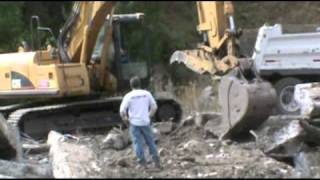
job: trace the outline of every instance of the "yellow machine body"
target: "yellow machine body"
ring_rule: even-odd
[[[58,59],[51,59],[48,51],[36,52],[24,52],[4,54],[0,55],[0,79],[1,83],[0,86],[0,96],[3,98],[17,98],[17,96],[30,97],[38,96],[41,97],[58,97],[89,94],[90,90],[90,84],[88,76],[88,72],[85,64],[73,63],[63,64],[59,63]]]

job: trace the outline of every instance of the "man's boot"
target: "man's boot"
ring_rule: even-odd
[[[162,165],[161,167],[160,161],[158,161],[154,163],[154,167],[157,169],[162,170]]]

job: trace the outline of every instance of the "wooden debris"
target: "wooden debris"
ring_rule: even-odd
[[[22,144],[22,147],[24,151],[32,154],[37,153],[49,152],[50,146],[47,144]]]

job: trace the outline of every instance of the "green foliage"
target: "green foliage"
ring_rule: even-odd
[[[200,39],[196,31],[197,21],[196,2],[178,1],[123,1],[118,3],[116,13],[130,13],[141,12],[145,13],[145,17],[144,24],[148,31],[146,32],[137,25],[128,26],[125,35],[130,52],[135,56],[139,56],[144,60],[150,53],[151,57],[151,62],[156,63],[160,62],[167,64],[171,55],[175,50],[182,49],[189,49],[194,48]],[[11,52],[16,51],[20,42],[24,40],[30,43],[30,17],[33,15],[38,15],[41,21],[41,25],[51,27],[57,38],[60,29],[68,16],[72,5],[71,1],[36,1],[10,2],[0,2],[0,52]],[[320,5],[316,2],[298,2],[273,1],[266,2],[240,1],[234,2],[235,8],[235,14],[236,26],[244,28],[256,28],[267,22],[271,24],[275,23],[292,24],[311,24],[318,23],[318,15],[320,11]],[[143,37],[149,37],[149,44],[146,45],[143,41]],[[146,49],[150,49],[149,53]]]
[[[0,2],[0,32],[0,52],[6,52],[11,50],[12,51],[13,49],[16,50],[16,46],[15,46],[18,42],[21,34],[23,31],[22,13],[21,8],[23,4],[24,3],[18,2],[13,2],[15,3],[9,2]]]
[[[149,42],[148,45],[149,52],[151,56],[151,63],[163,62],[163,63],[167,64],[172,53],[178,49],[184,49],[194,47],[198,41],[198,37],[196,31],[197,19],[195,6],[195,2],[148,2],[131,1],[127,2],[122,2],[118,3],[117,9],[116,13],[130,13],[141,12],[145,14],[144,24],[147,29],[147,33],[143,31],[137,32],[137,28],[127,29],[128,32],[126,39],[131,42],[127,44],[133,44],[129,50],[134,52],[136,48],[146,45],[141,40],[143,36],[147,36]]]
[[[22,41],[26,41],[30,44],[30,22],[31,16],[36,15],[40,17],[40,25],[50,27],[53,31],[56,37],[57,37],[60,28],[63,24],[65,20],[63,15],[65,11],[70,11],[71,6],[72,2],[30,2],[27,1],[23,2],[0,2],[0,53],[15,52],[21,43]]]

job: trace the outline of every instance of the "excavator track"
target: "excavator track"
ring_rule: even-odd
[[[13,111],[7,118],[8,123],[18,128],[22,134],[25,134],[33,138],[38,139],[46,137],[46,136],[50,130],[54,130],[65,133],[68,132],[81,129],[92,129],[114,127],[112,126],[123,124],[118,113],[122,97],[111,97],[113,98],[108,98],[92,100],[88,100],[66,103],[37,107],[24,108]],[[170,120],[178,122],[181,118],[182,111],[180,105],[175,100],[171,99],[156,98],[158,106],[158,111],[156,112],[155,119],[156,122]]]

